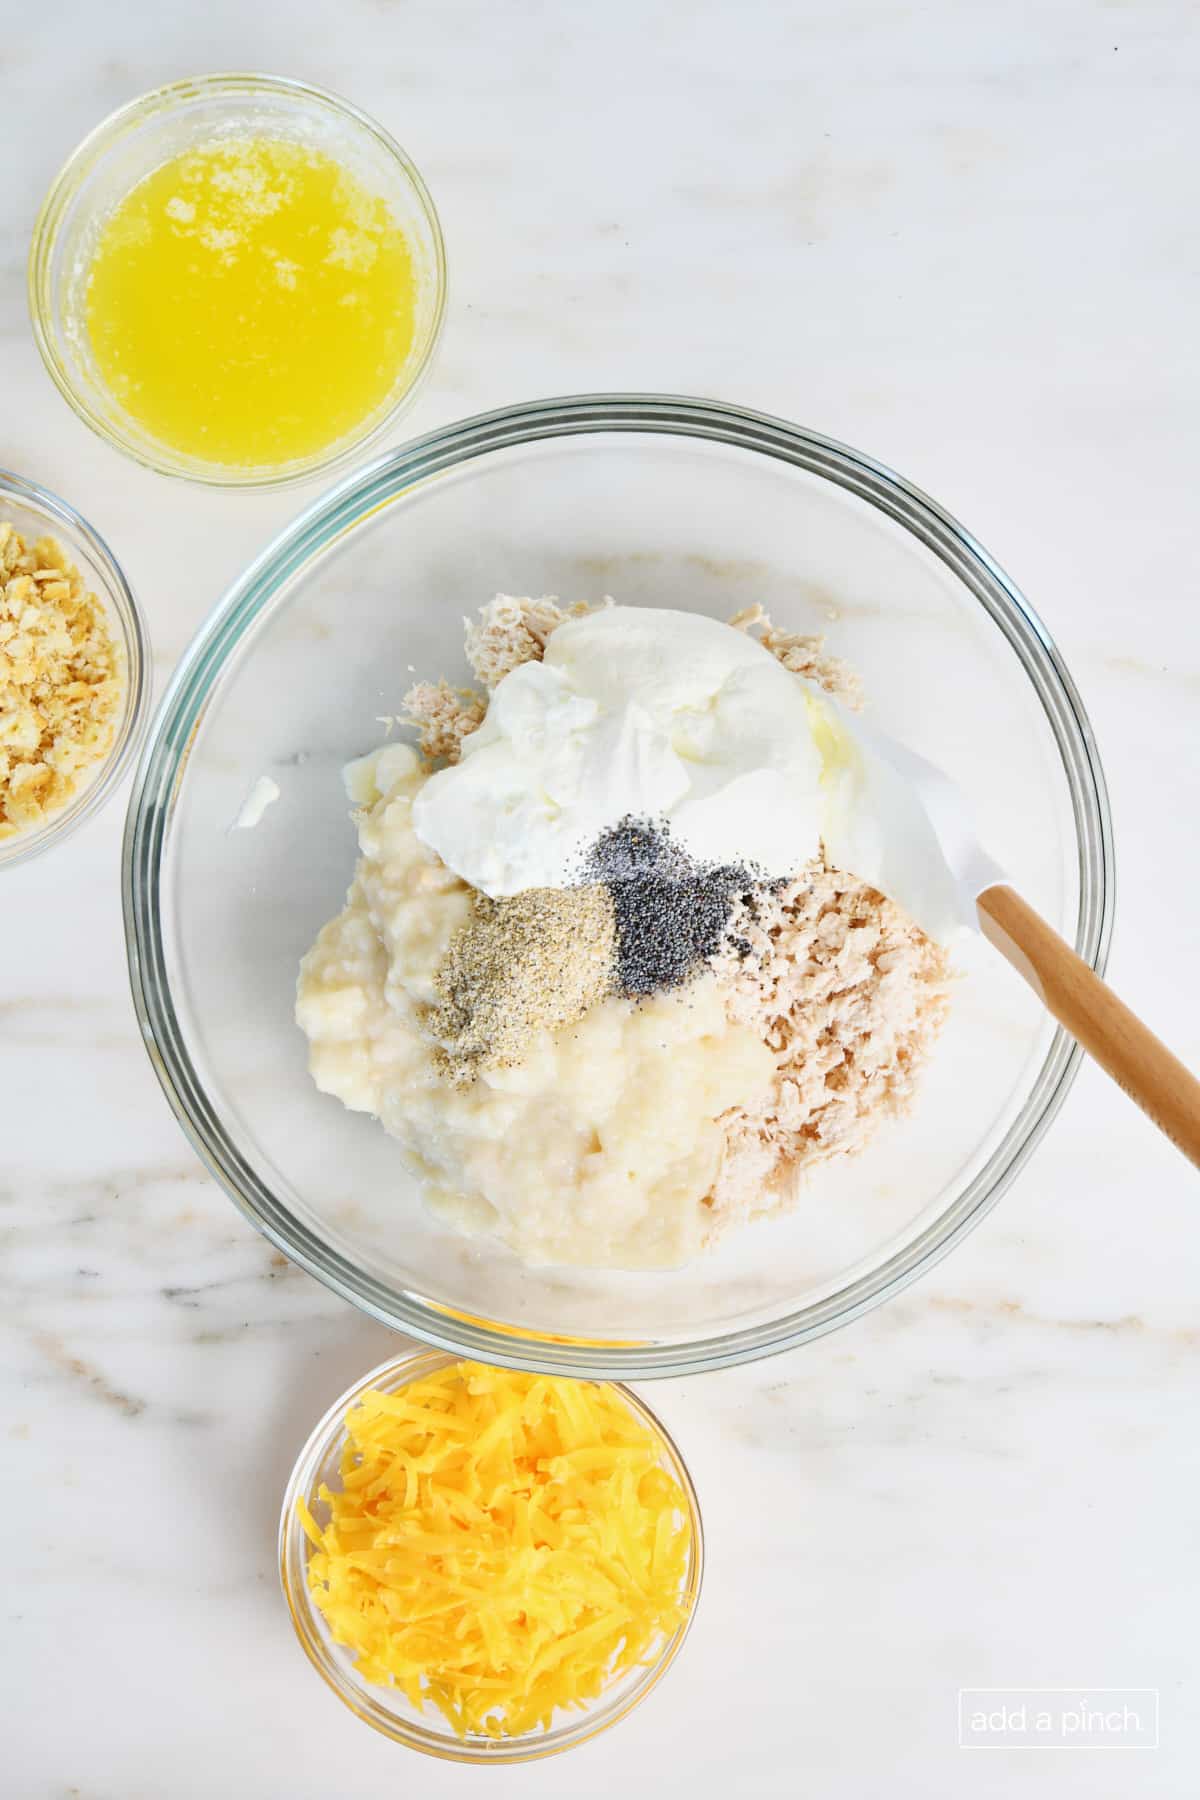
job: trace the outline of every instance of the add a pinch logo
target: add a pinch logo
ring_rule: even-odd
[[[1017,1689],[983,1688],[958,1690],[958,1743],[964,1749],[1157,1749],[1159,1742],[1159,1697],[1157,1689]]]

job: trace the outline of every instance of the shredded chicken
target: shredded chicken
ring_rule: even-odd
[[[815,682],[845,705],[859,711],[863,704],[860,677],[845,660],[824,654],[822,636],[788,633],[776,627],[762,605],[756,604],[735,614],[729,622],[733,627],[753,636],[790,671]]]
[[[947,1014],[950,974],[947,956],[896,904],[865,884],[818,861],[775,893],[759,888],[731,919],[729,944],[713,965],[727,986],[727,1011],[735,1021],[755,1026],[777,1058],[777,1080],[769,1101],[751,1113],[736,1107],[725,1118],[728,1151],[712,1197],[715,1232],[743,1217],[788,1206],[796,1196],[796,1177],[828,1158],[861,1150],[882,1120],[905,1112]]]
[[[466,621],[465,653],[477,678],[491,692],[504,676],[525,662],[542,659],[547,641],[557,627],[568,619],[585,616],[594,609],[588,602],[580,602],[564,609],[559,604],[556,596],[518,597],[500,594],[481,609],[478,622]]]
[[[481,725],[486,712],[487,699],[470,689],[453,687],[443,679],[436,682],[419,682],[407,691],[401,703],[400,718],[416,730],[421,754],[429,762],[455,763],[459,760],[463,739]]]

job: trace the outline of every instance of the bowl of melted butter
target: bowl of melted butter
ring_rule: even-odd
[[[51,188],[35,228],[29,274],[31,312],[39,348],[56,385],[83,420],[117,448],[159,471],[219,485],[267,487],[305,478],[356,452],[408,404],[433,354],[444,311],[445,257],[436,211],[420,175],[397,143],[374,121],[330,93],[282,78],[233,74],[181,81],[136,100],[103,122],[71,156]]]

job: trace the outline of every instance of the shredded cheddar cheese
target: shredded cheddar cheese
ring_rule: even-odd
[[[398,1687],[417,1708],[433,1702],[460,1735],[508,1736],[548,1727],[556,1710],[582,1707],[636,1665],[648,1663],[685,1616],[684,1586],[692,1535],[686,1497],[661,1462],[659,1444],[615,1389],[462,1363],[444,1368],[393,1394],[369,1390],[347,1414],[340,1492],[321,1485],[315,1501],[329,1516],[322,1526],[302,1499],[298,1511],[311,1543],[308,1584],[336,1642],[351,1650],[364,1680]]]

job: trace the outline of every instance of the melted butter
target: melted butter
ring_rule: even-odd
[[[848,735],[815,695],[806,691],[804,697],[811,735],[821,761],[820,782],[827,787],[840,775],[856,767],[858,759],[857,749]]]
[[[387,204],[332,158],[293,142],[256,137],[228,140],[187,151],[144,178],[118,205],[101,230],[87,284],[87,326],[98,370],[119,404],[151,435],[179,452],[224,465],[276,466],[321,452],[363,424],[390,400],[414,341],[416,289],[411,251]]]

